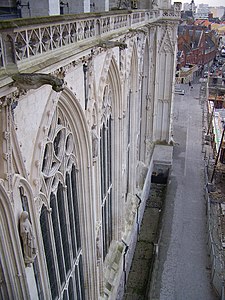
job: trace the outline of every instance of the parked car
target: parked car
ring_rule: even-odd
[[[207,78],[208,76],[208,71],[205,71],[204,74],[204,78]]]
[[[175,94],[184,95],[185,93],[186,92],[182,89],[175,88],[174,94],[175,92]]]

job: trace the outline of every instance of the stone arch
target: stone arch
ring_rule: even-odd
[[[132,58],[135,52],[135,56],[138,60],[138,51],[137,42],[134,38],[133,36],[133,38],[129,40],[129,50],[127,52],[127,61],[126,66],[127,78],[129,78],[129,76],[131,68]]]
[[[77,158],[80,176],[79,177],[80,194],[81,200],[79,204],[80,205],[81,217],[80,223],[82,224],[81,229],[82,242],[84,250],[83,257],[84,257],[85,279],[87,287],[87,298],[97,298],[97,294],[95,282],[96,278],[96,267],[95,263],[96,261],[94,255],[93,248],[95,244],[95,232],[94,207],[92,185],[92,178],[90,174],[90,167],[92,163],[91,143],[89,131],[85,116],[81,106],[73,94],[69,89],[64,89],[64,90],[59,99],[59,105],[63,108],[65,113],[66,113],[71,125],[75,136],[74,137],[77,142],[77,149],[76,147]]]
[[[149,50],[150,54],[149,63],[150,63],[149,68],[150,68],[149,73],[149,90],[148,113],[149,118],[148,120],[146,146],[146,159],[148,164],[151,158],[151,156],[150,158],[154,146],[153,142],[154,138],[154,132],[155,128],[154,123],[155,123],[155,119],[154,115],[156,115],[157,93],[157,88],[158,82],[157,75],[157,71],[156,67],[157,63],[158,44],[157,37],[157,33],[156,28],[150,28],[149,32],[150,36],[149,43]]]
[[[99,226],[97,238],[97,253],[100,253],[100,263],[99,268],[105,271],[100,273],[99,280],[100,286],[104,283],[107,290],[107,281],[112,282],[112,278],[110,276],[111,254],[116,252],[115,247],[121,239],[121,225],[123,217],[123,204],[121,201],[121,179],[122,151],[122,92],[120,74],[116,58],[114,56],[110,49],[106,55],[106,56],[102,71],[101,78],[99,83],[98,94],[99,133],[99,172],[97,173],[98,177],[99,187],[97,193],[99,196],[98,210]],[[107,215],[106,211],[112,212]],[[106,175],[110,173],[110,177]],[[102,170],[108,170],[105,172]]]
[[[30,221],[31,222],[37,246],[38,252],[37,256],[33,265],[34,275],[33,273],[34,278],[33,279],[35,283],[35,276],[39,276],[39,272],[40,266],[42,262],[40,258],[42,256],[40,239],[38,238],[39,228],[39,223],[37,217],[38,214],[36,210],[38,201],[34,197],[32,189],[28,180],[19,174],[15,174],[13,180],[13,188],[14,198],[19,200],[15,203],[16,207],[15,211],[17,212],[15,218],[18,224],[22,210],[26,210],[28,212]],[[41,277],[45,279],[41,282],[40,278],[36,278],[37,289],[37,293],[43,293],[47,287],[46,283],[47,281],[46,274],[47,273],[43,272]],[[27,207],[23,207],[22,197],[26,197]],[[33,286],[32,289],[34,294],[36,293],[36,289],[35,291]],[[22,193],[20,192],[22,188]],[[43,264],[42,267],[43,270]]]
[[[111,60],[111,61],[108,72],[108,77],[112,85],[113,89],[115,102],[114,101],[113,113],[116,118],[121,117],[122,108],[122,104],[121,93],[122,93],[121,88],[120,74],[114,55]]]
[[[147,127],[147,120],[149,116],[147,116],[148,110],[150,109],[149,88],[149,68],[150,70],[149,61],[149,47],[148,40],[146,40],[145,46],[143,51],[143,55],[141,75],[140,99],[140,105],[141,103],[140,112],[140,124],[139,131],[140,129],[139,143],[139,160],[143,162],[145,162],[146,143]]]
[[[28,203],[29,209],[29,211],[31,215],[31,219],[35,221],[35,213],[36,215],[35,203],[32,189],[27,179],[22,176],[18,174],[15,174],[13,180],[13,184],[14,198],[15,196],[18,200],[20,198],[19,189],[23,187],[24,193],[25,196],[26,194]],[[14,217],[18,220],[20,216],[19,214]],[[17,209],[17,213],[19,210],[20,209]],[[18,205],[21,206],[21,204]]]
[[[130,136],[128,144],[126,148],[128,149],[129,153],[127,153],[127,160],[126,158],[127,163],[126,167],[127,171],[127,189],[126,194],[135,194],[136,181],[135,183],[136,173],[137,151],[137,117],[139,113],[140,106],[138,101],[139,99],[139,78],[138,57],[137,46],[134,42],[130,62],[128,87],[127,108],[127,116],[129,119],[128,126],[130,126],[129,131]]]
[[[122,178],[120,170],[121,170],[122,157],[121,152],[122,154],[122,137],[121,133],[122,129],[122,121],[121,123],[122,117],[122,94],[120,76],[119,70],[114,57],[112,57],[111,63],[109,68],[108,77],[112,85],[113,93],[113,98],[114,100],[112,109],[114,120],[114,134],[113,136],[114,150],[112,154],[113,156],[112,158],[114,162],[113,170],[114,176],[114,185],[116,193],[115,192],[114,215],[113,229],[114,231],[114,237],[117,241],[121,238],[121,234],[120,230],[121,226],[121,219],[123,210],[121,208],[121,203],[119,203],[121,196],[122,192],[120,183],[121,183]]]
[[[131,57],[130,66],[131,84],[133,85],[134,83],[134,86],[137,90],[138,86],[138,53],[136,41],[133,45],[132,53]]]
[[[9,299],[30,299],[27,283],[23,275],[25,273],[23,259],[20,247],[20,242],[19,238],[17,225],[15,221],[11,205],[7,193],[0,182],[0,226],[1,230],[0,243],[0,266],[4,275],[4,279],[6,283],[7,292]]]
[[[150,52],[149,51],[149,39],[146,35],[142,35],[142,40],[140,42],[139,48],[141,45],[141,51],[139,51],[139,68],[141,75],[143,72],[143,68],[144,68],[143,64],[144,65],[146,61],[145,56],[146,58],[146,51]],[[141,84],[141,79],[140,81],[140,86]],[[148,54],[149,56],[149,53]],[[148,63],[149,65],[149,62]]]
[[[115,58],[111,51],[108,51],[107,55],[106,56],[101,75],[99,84],[98,103],[99,112],[101,113],[102,99],[103,99],[104,89],[107,81],[108,79],[111,83],[113,87],[114,99],[115,100],[113,104],[112,109],[113,117],[123,117],[121,116],[122,110],[122,100],[121,93],[122,95],[121,85],[120,74],[118,66]]]
[[[112,136],[112,145],[113,143],[112,152],[112,160],[114,163],[112,167],[112,170],[114,178],[113,182],[114,188],[114,201],[113,208],[115,217],[113,226],[114,238],[117,239],[119,234],[118,228],[114,225],[119,223],[119,212],[118,201],[121,190],[119,185],[120,181],[120,171],[116,175],[116,171],[120,170],[121,157],[117,154],[122,152],[122,148],[121,129],[121,124],[120,120],[122,115],[122,93],[119,69],[116,60],[111,51],[108,51],[103,67],[101,78],[99,85],[98,104],[100,117],[99,118],[100,121],[103,113],[102,106],[103,108],[103,102],[105,86],[109,83],[111,87],[112,93],[112,100],[111,107],[113,127]]]
[[[102,70],[99,83],[98,93],[97,97],[98,96],[99,107],[101,107],[101,103],[103,98],[104,89],[108,74],[108,72],[112,57],[112,50],[108,50],[106,54],[105,59]]]
[[[49,208],[48,203],[46,206],[46,200],[44,194],[40,193],[41,184],[41,177],[42,159],[48,134],[54,114],[56,109],[60,109],[66,117],[68,123],[73,136],[75,147],[76,157],[74,157],[76,168],[79,172],[79,178],[78,182],[79,190],[79,201],[78,201],[80,220],[81,240],[83,252],[82,251],[85,279],[85,285],[87,288],[87,298],[97,297],[96,285],[94,285],[96,273],[95,258],[93,255],[92,247],[89,246],[94,244],[94,214],[92,194],[92,180],[90,172],[90,168],[92,160],[91,149],[90,136],[85,116],[81,106],[71,91],[66,87],[61,94],[57,95],[56,93],[52,92],[46,104],[46,109],[42,124],[45,124],[39,131],[35,145],[37,145],[33,158],[33,166],[34,164],[36,169],[32,176],[32,183],[34,183],[36,204],[36,208],[40,214],[43,204],[48,210]],[[45,262],[42,256],[41,267],[45,266]],[[44,255],[43,244],[41,240],[41,250]],[[43,274],[46,268],[42,269]]]
[[[112,157],[113,164],[112,167],[113,179],[114,193],[113,200],[114,198],[113,209],[113,238],[118,240],[119,236],[119,229],[121,221],[119,214],[121,214],[121,210],[119,211],[118,199],[120,199],[121,192],[120,181],[121,176],[119,171],[122,159],[121,155],[122,151],[122,139],[121,135],[122,125],[120,121],[122,117],[122,92],[121,87],[120,74],[118,66],[116,60],[111,51],[108,51],[104,64],[99,85],[98,104],[100,117],[97,119],[101,120],[103,113],[104,113],[102,109],[104,96],[105,87],[109,84],[111,88],[112,94],[111,110],[112,118]]]
[[[174,54],[174,46],[171,40],[169,30],[166,28],[161,34],[160,45],[158,49],[157,58],[157,66],[159,73],[157,74],[161,74],[160,79],[158,77],[157,91],[156,89],[157,95],[157,101],[155,106],[156,116],[154,134],[154,139],[167,142],[169,141],[170,131],[171,106],[171,100],[172,90],[171,79],[173,78],[175,65],[174,60],[175,59]]]
[[[171,42],[170,31],[167,29],[166,28],[161,39],[160,44],[159,52],[167,52],[174,53],[174,46],[172,40]]]
[[[51,92],[45,106],[44,112],[40,123],[40,128],[37,134],[36,140],[34,144],[34,149],[32,161],[32,165],[30,177],[30,183],[33,189],[34,197],[36,197],[39,195],[40,187],[40,175],[41,163],[40,159],[41,159],[44,146],[43,145],[45,142],[47,138],[47,132],[51,123],[52,118],[53,114],[54,111],[58,102],[59,97],[61,93],[57,93],[53,91],[51,91]]]

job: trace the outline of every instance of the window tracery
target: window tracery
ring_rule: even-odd
[[[78,204],[78,198],[77,177],[78,173],[77,160],[75,152],[75,140],[67,117],[61,108],[57,107],[52,120],[51,126],[49,127],[48,134],[45,146],[41,169],[42,173],[42,178],[41,193],[45,195],[48,200],[47,206],[43,204],[40,217],[41,228],[44,248],[49,280],[51,289],[52,299],[59,299],[60,296],[64,299],[84,299],[84,287],[80,228]]]

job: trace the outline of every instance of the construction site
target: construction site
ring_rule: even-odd
[[[205,163],[205,179],[206,185],[205,190],[208,233],[208,247],[210,259],[211,279],[213,286],[219,295],[221,299],[225,299],[224,282],[225,278],[224,274],[225,258],[225,141],[224,137],[225,129],[225,79],[222,71],[219,75],[211,76],[209,77],[201,83],[201,88],[200,99],[203,111],[203,148]]]

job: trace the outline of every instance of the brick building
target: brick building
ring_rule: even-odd
[[[185,25],[180,25],[178,29],[178,52],[182,53],[182,57],[178,56],[177,68],[180,69],[186,65],[194,65],[203,66],[212,62],[216,54],[217,47],[216,42],[211,31],[210,33],[200,26],[195,26],[193,25],[189,26]]]

